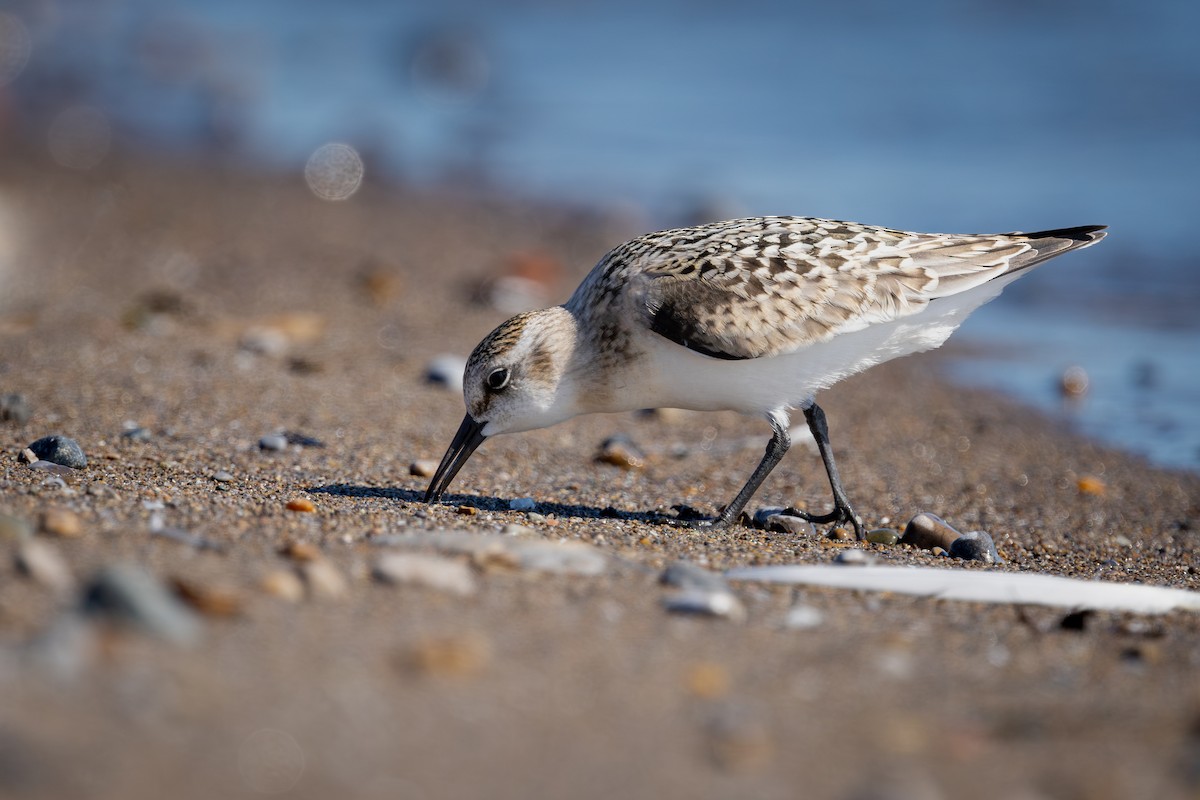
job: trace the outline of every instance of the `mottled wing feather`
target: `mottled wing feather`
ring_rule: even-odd
[[[1023,269],[1057,254],[1099,240],[1091,228],[1033,234],[958,235],[914,233],[838,221],[795,217],[763,217],[657,232],[627,242],[605,256],[580,287],[568,305],[582,315],[606,314],[615,303],[652,331],[702,354],[725,359],[746,359],[787,353],[846,332],[921,311],[930,300],[965,291],[1013,269]]]

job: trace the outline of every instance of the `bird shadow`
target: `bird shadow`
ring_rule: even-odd
[[[668,524],[709,518],[697,510],[685,505],[673,506],[674,515],[658,511],[628,511],[609,506],[603,508],[584,504],[567,504],[550,501],[539,501],[533,510],[540,514],[579,519],[616,519],[640,522],[648,524]],[[368,486],[349,484],[329,484],[307,488],[308,493],[347,497],[390,499],[425,506],[423,491],[405,488]],[[513,511],[507,500],[492,496],[465,494],[446,494],[439,503],[429,504],[453,507],[469,506],[482,511],[504,512]]]

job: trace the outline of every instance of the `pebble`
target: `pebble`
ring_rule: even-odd
[[[950,556],[966,560],[980,561],[988,564],[1004,563],[1004,559],[1000,557],[991,536],[983,531],[973,531],[964,534],[952,543],[948,551]]]
[[[781,513],[772,515],[766,519],[765,528],[769,531],[801,536],[811,536],[816,532],[813,523],[796,516]]]
[[[78,470],[46,460],[36,460],[28,465],[30,469],[46,472],[56,477],[74,477],[78,475]]]
[[[24,396],[19,394],[5,394],[0,397],[0,421],[14,423],[18,425],[24,425],[31,418],[31,410]]]
[[[900,538],[899,534],[895,530],[887,528],[880,528],[869,531],[866,535],[866,540],[871,543],[887,546],[891,546],[897,544]]]
[[[41,532],[64,538],[77,538],[83,534],[83,528],[79,518],[75,513],[64,509],[46,509],[39,517],[39,528]]]
[[[199,618],[152,575],[139,567],[127,564],[120,564],[104,568],[92,578],[83,590],[83,608],[88,615],[104,617],[119,624],[133,628],[181,645],[192,644],[200,638],[201,624]]]
[[[1083,476],[1078,479],[1077,484],[1078,491],[1082,494],[1094,496],[1102,496],[1106,493],[1107,489],[1105,482],[1100,478],[1093,476]]]
[[[685,676],[684,684],[689,692],[703,699],[716,699],[727,695],[732,682],[728,671],[723,665],[711,662],[701,662],[691,666]]]
[[[598,462],[605,463],[629,470],[639,470],[645,467],[645,455],[629,437],[623,434],[619,434],[608,438],[603,441],[594,459]]]
[[[911,518],[899,542],[923,549],[931,549],[938,547],[948,551],[953,542],[963,535],[939,517],[929,512],[922,512]]]
[[[120,437],[133,441],[137,441],[141,442],[148,441],[152,438],[152,432],[148,429],[134,424],[125,426]]]
[[[1069,398],[1079,398],[1087,393],[1090,381],[1086,370],[1082,367],[1076,365],[1066,368],[1060,377],[1059,386],[1062,396]]]
[[[486,668],[491,658],[491,648],[488,642],[482,635],[475,633],[428,636],[419,640],[407,650],[404,660],[407,666],[415,671],[432,676],[456,678],[476,677]]]
[[[286,450],[288,443],[287,437],[282,434],[271,434],[261,437],[258,443],[259,450],[276,452]]]
[[[301,541],[292,541],[285,544],[280,550],[280,554],[295,561],[302,562],[309,562],[319,560],[322,556],[320,549],[316,546],[310,543]]]
[[[16,542],[27,540],[33,536],[33,527],[27,520],[6,514],[0,513],[0,541],[12,541]]]
[[[435,474],[439,462],[432,460],[418,460],[411,463],[409,467],[409,471],[410,475],[429,478]]]
[[[531,497],[523,497],[521,498],[515,498],[509,501],[509,509],[516,511],[532,511],[536,509],[536,503]]]
[[[316,507],[314,503],[306,498],[295,498],[288,501],[285,506],[287,510],[302,513],[312,513],[316,511]]]
[[[542,540],[516,540],[506,539],[508,547],[504,548],[513,554],[519,567],[530,570],[581,576],[595,576],[604,573],[608,566],[608,558],[601,550],[582,542],[572,541],[555,542]]]
[[[694,563],[686,561],[676,561],[668,566],[660,576],[659,583],[685,590],[718,591],[730,592],[730,588],[724,577],[719,573],[708,570]]]
[[[442,557],[415,554],[389,553],[376,560],[372,572],[377,581],[392,584],[413,584],[462,596],[474,594],[477,589],[475,579],[470,569],[463,562]]]
[[[221,469],[212,475],[212,480],[223,483],[232,481],[236,478],[229,472]]]
[[[442,386],[456,392],[462,392],[466,359],[458,355],[445,354],[434,357],[426,366],[424,376],[426,383]]]
[[[28,447],[39,459],[75,469],[81,469],[87,467],[87,459],[80,445],[73,439],[58,434],[41,438],[32,443]]]
[[[291,431],[285,431],[281,434],[287,443],[304,447],[321,448],[325,447],[325,443],[320,440],[302,433]]]
[[[784,514],[786,510],[782,507],[775,507],[761,507],[756,510],[752,518],[752,522],[754,526],[761,529],[765,529],[768,521],[771,517]]]
[[[304,598],[304,585],[299,576],[293,570],[274,570],[267,573],[263,578],[261,582],[262,589],[269,594],[294,603],[299,602]]]
[[[848,548],[840,551],[834,559],[834,563],[850,566],[867,566],[875,562],[875,557],[863,550],[856,548]]]
[[[330,562],[324,559],[320,559],[303,563],[300,568],[310,596],[323,599],[338,599],[345,595],[348,587],[345,579],[341,572]]]
[[[202,585],[180,577],[174,577],[171,583],[178,597],[198,612],[212,617],[233,617],[241,614],[243,607],[243,600],[236,591],[227,587]]]
[[[730,591],[712,591],[697,589],[685,589],[666,595],[663,599],[663,604],[667,612],[718,617],[739,621],[744,620],[746,616],[745,608],[737,597]]]
[[[784,621],[785,627],[796,630],[805,630],[819,627],[824,621],[824,615],[818,608],[808,605],[801,604],[793,607],[787,612]]]
[[[69,568],[55,547],[41,540],[30,540],[22,543],[16,552],[15,565],[19,571],[41,584],[60,594],[67,594],[75,588],[75,580]]]

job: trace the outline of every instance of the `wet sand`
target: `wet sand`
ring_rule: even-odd
[[[552,293],[561,300],[607,248],[640,231],[635,222],[462,191],[365,189],[345,204],[317,200],[299,178],[251,177],[210,169],[122,164],[81,176],[22,159],[0,164],[0,203],[9,210],[0,275],[0,394],[21,393],[33,409],[28,423],[0,422],[0,512],[33,524],[49,509],[70,510],[82,525],[76,537],[37,532],[82,586],[105,565],[133,564],[200,599],[200,639],[184,646],[77,614],[82,588],[59,591],[16,570],[16,538],[0,539],[0,796],[32,797],[284,796],[295,797],[1196,797],[1200,792],[1200,620],[1194,612],[1145,616],[975,604],[835,590],[735,584],[745,620],[668,614],[658,574],[678,558],[718,569],[758,564],[829,562],[852,542],[743,528],[703,533],[656,522],[680,502],[710,514],[734,494],[762,453],[768,426],[730,414],[607,415],[485,443],[436,508],[418,502],[428,479],[409,474],[412,461],[440,458],[462,414],[461,396],[423,379],[428,360],[441,353],[462,354],[506,315],[471,300],[479,282],[522,252],[539,251],[568,266]],[[900,527],[920,510],[936,513],[961,530],[988,530],[1008,563],[987,567],[901,546],[866,546],[883,563],[1032,572],[1200,589],[1196,567],[1200,480],[1097,446],[1002,398],[945,384],[936,352],[895,362],[848,381],[823,396],[846,487],[869,527]],[[427,529],[501,533],[515,540],[583,541],[608,557],[602,574],[582,576],[526,569],[501,555],[465,556],[476,591],[465,595],[373,580],[374,561]],[[798,444],[751,504],[825,507],[828,489],[816,454]],[[90,465],[59,482],[17,460],[23,447],[49,433],[76,438]],[[601,441],[621,432],[646,451],[645,468],[631,471],[593,460]],[[263,452],[258,439],[276,431],[300,432],[325,444]],[[287,577],[317,562],[340,578],[302,584],[298,600]],[[819,612],[815,627],[791,629],[784,622],[796,604]],[[204,549],[152,532],[155,527],[202,538]],[[518,496],[537,502],[534,515],[506,510]],[[144,438],[121,436],[127,422],[147,429]],[[287,510],[299,498],[312,502],[313,512]]]

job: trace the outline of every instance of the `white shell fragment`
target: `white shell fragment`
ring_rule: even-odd
[[[1106,610],[1153,614],[1179,609],[1200,611],[1200,592],[1147,585],[1075,579],[1041,574],[914,567],[876,566],[852,570],[830,565],[779,565],[734,569],[726,573],[727,579],[775,583],[814,585],[856,590],[893,592],[949,600],[976,602],[1044,605],[1078,609]]]

